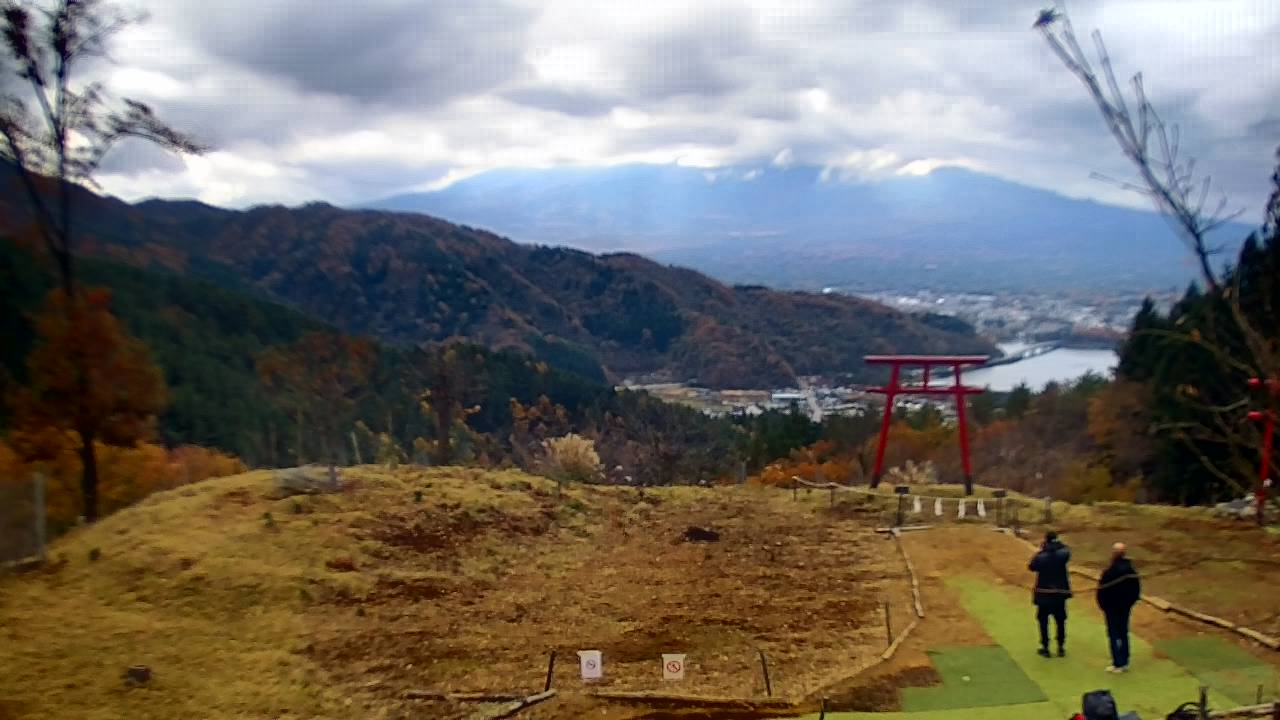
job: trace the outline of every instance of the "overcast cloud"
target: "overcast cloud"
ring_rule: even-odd
[[[491,168],[674,161],[702,167],[767,167],[773,162],[831,166],[835,177],[860,178],[956,163],[1079,197],[1142,204],[1122,191],[1089,178],[1091,171],[1130,176],[1084,91],[1029,28],[1041,3],[1010,0],[741,0],[731,2],[447,0],[429,3],[394,0],[147,0],[148,22],[121,35],[107,75],[116,92],[151,102],[164,117],[217,147],[206,157],[178,160],[128,145],[112,158],[102,185],[126,199],[186,196],[229,206],[322,199],[342,205],[435,185]],[[1182,124],[1184,143],[1253,222],[1259,215],[1280,134],[1280,4],[1270,0],[1076,0],[1069,5],[1078,31],[1101,28],[1122,77],[1142,69],[1149,92],[1167,119]]]

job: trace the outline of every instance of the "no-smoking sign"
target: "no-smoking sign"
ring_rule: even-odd
[[[580,670],[582,679],[587,680],[594,680],[602,678],[602,653],[598,650],[587,650],[583,651],[578,651],[580,662]]]
[[[683,680],[685,673],[685,654],[663,654],[662,658],[663,668],[663,680],[676,681]]]

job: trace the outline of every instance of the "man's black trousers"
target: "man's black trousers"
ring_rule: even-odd
[[[1114,667],[1123,668],[1128,667],[1130,658],[1129,635],[1129,624],[1131,608],[1118,609],[1105,612],[1106,623],[1109,645],[1112,655]]]
[[[1042,598],[1037,600],[1037,618],[1039,625],[1041,647],[1047,649],[1049,645],[1049,621],[1052,617],[1056,623],[1056,638],[1059,649],[1064,648],[1066,636],[1066,622],[1067,618],[1065,598]]]

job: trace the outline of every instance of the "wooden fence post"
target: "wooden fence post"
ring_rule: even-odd
[[[544,692],[550,691],[552,687],[554,670],[557,652],[554,648],[551,652],[544,687]]]
[[[766,655],[761,650],[757,650],[761,664],[765,686],[766,696],[768,697],[772,697],[772,692],[771,679]]]
[[[1044,524],[1047,525],[1052,524],[1053,520],[1052,505],[1052,497],[1044,497]]]
[[[34,525],[37,555],[38,559],[42,562],[46,559],[46,544],[47,522],[45,491],[45,474],[36,471],[33,475],[34,491]]]

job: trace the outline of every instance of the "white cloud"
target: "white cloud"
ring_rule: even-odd
[[[990,0],[916,0],[900,3],[847,0],[598,3],[585,0],[445,0],[424,11],[419,4],[390,0],[333,11],[299,1],[219,3],[150,0],[153,20],[122,37],[107,77],[119,91],[152,102],[163,116],[217,144],[218,156],[167,165],[144,154],[115,163],[102,185],[123,197],[190,195],[228,204],[319,199],[343,203],[449,182],[492,168],[668,161],[701,168],[813,165],[831,168],[830,175],[865,178],[925,172],[941,165],[962,165],[1068,194],[1144,206],[1146,201],[1089,179],[1092,170],[1127,178],[1129,173],[1086,94],[1028,28],[1038,6]],[[1261,204],[1277,138],[1266,134],[1278,121],[1273,99],[1280,91],[1280,5],[1267,0],[1076,0],[1071,6],[1079,33],[1101,26],[1122,77],[1141,67],[1149,91],[1168,119],[1182,123],[1185,146],[1246,208]],[[306,37],[268,38],[271,28],[283,28]]]

